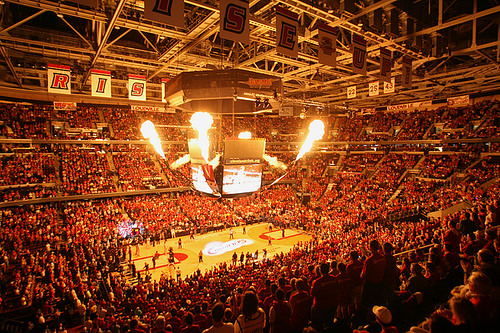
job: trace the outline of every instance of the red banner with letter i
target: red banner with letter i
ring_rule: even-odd
[[[292,57],[297,58],[298,56],[298,14],[292,12],[287,9],[277,6],[276,7],[276,41],[277,45],[276,48],[279,53]]]
[[[106,97],[111,98],[111,72],[109,71],[92,69],[91,74],[91,92],[92,96],[102,97]]]
[[[128,86],[129,92],[129,99],[132,100],[136,100],[145,101],[146,99],[146,78],[145,76],[129,74]]]
[[[69,66],[60,65],[52,64],[48,64],[47,69],[47,80],[48,92],[50,93],[67,94],[71,94],[71,70]]]
[[[144,0],[144,17],[150,20],[175,26],[183,28],[184,26],[184,0]]]

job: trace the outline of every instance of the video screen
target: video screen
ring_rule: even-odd
[[[205,178],[204,173],[202,167],[202,165],[192,164],[191,165],[192,182],[195,189],[201,192],[209,194],[212,194],[213,192],[212,188],[210,187]]]
[[[224,165],[222,193],[224,195],[247,193],[255,192],[259,190],[261,186],[262,170],[262,165],[258,164],[253,164],[249,165]]]

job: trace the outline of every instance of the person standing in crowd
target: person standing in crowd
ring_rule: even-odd
[[[263,309],[258,306],[259,302],[257,295],[252,291],[247,291],[243,297],[241,313],[237,318],[234,325],[234,333],[244,333],[248,332],[257,333],[262,333],[266,324],[266,315]]]
[[[376,240],[372,240],[369,245],[371,254],[365,261],[361,274],[361,278],[365,281],[362,294],[362,305],[369,307],[381,302],[382,290],[383,285],[382,284],[386,265],[385,258],[379,253],[380,243]]]
[[[333,323],[338,304],[338,289],[337,291],[338,284],[337,279],[333,276],[329,274],[329,264],[323,262],[320,266],[320,272],[321,276],[312,283],[311,294],[313,298],[313,305],[311,311],[311,318],[313,326],[316,330],[321,331],[326,327],[330,327]]]
[[[296,283],[297,293],[293,294],[290,298],[290,303],[292,310],[292,314],[290,320],[291,327],[291,331],[295,333],[301,333],[308,323],[310,319],[310,311],[312,303],[312,299],[306,290],[306,284],[303,278],[299,278]]]
[[[178,284],[181,280],[181,269],[179,265],[176,270],[176,275]]]
[[[212,309],[211,314],[213,325],[209,328],[203,331],[203,333],[234,333],[234,328],[232,323],[223,323],[224,313],[224,305],[219,302],[214,305]]]
[[[237,251],[235,251],[232,256],[232,262],[233,266],[236,266],[238,258],[238,256],[236,252]]]
[[[383,246],[384,257],[386,262],[383,279],[383,303],[388,305],[392,305],[395,297],[395,291],[398,289],[397,286],[399,279],[399,269],[396,263],[396,259],[393,254],[394,249],[391,243],[386,242]]]
[[[270,333],[287,333],[291,331],[290,321],[292,309],[288,301],[285,300],[285,291],[282,289],[278,289],[276,292],[276,300],[273,304],[269,312]]]

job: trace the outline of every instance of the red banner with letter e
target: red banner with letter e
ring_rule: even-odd
[[[279,53],[292,57],[297,58],[298,56],[298,14],[290,11],[289,10],[279,6],[276,6],[276,41],[277,45],[276,48]]]

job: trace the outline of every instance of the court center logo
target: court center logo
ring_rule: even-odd
[[[212,242],[208,243],[202,251],[204,255],[213,256],[220,255],[224,253],[233,251],[243,246],[249,245],[254,243],[254,241],[249,239],[237,239],[224,242]]]

